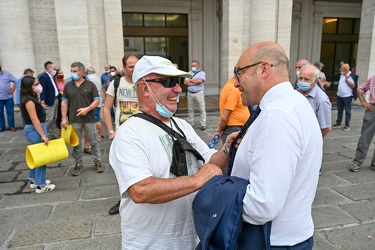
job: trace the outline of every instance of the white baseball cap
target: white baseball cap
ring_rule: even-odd
[[[135,83],[140,79],[145,76],[152,73],[158,74],[166,76],[178,76],[192,78],[192,75],[189,73],[178,69],[173,65],[171,61],[165,58],[158,56],[149,56],[145,55],[137,62],[134,68],[133,74],[132,77],[133,83]]]

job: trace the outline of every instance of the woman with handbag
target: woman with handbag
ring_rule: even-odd
[[[44,141],[45,145],[48,145],[48,138],[46,134],[47,133],[45,121],[46,119],[46,114],[38,98],[38,93],[41,93],[43,88],[39,83],[38,79],[30,76],[25,76],[21,82],[21,88],[20,92],[21,96],[21,111],[22,117],[25,122],[24,130],[24,134],[26,138],[30,143],[35,144]],[[46,180],[46,166],[42,166],[30,170],[28,178],[30,181],[30,188],[36,188],[36,193],[42,193],[51,191],[55,189],[55,184],[50,184],[50,180]]]

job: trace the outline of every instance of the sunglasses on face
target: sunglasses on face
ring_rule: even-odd
[[[166,77],[168,78],[163,78],[149,79],[145,79],[145,81],[150,82],[155,82],[160,83],[166,88],[172,88],[176,86],[178,84],[180,84],[180,77]]]

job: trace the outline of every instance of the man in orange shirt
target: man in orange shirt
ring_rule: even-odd
[[[250,115],[248,107],[243,105],[240,91],[234,87],[235,80],[233,76],[226,84],[225,84],[221,91],[220,96],[220,118],[219,125],[216,132],[220,134],[220,135],[224,144],[228,135],[233,132],[240,131],[241,127],[245,124]]]

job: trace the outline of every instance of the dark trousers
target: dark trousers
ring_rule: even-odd
[[[350,126],[351,112],[351,107],[352,97],[341,97],[337,96],[337,110],[338,108],[336,124],[341,125],[342,120],[343,116],[343,111],[345,108],[345,126]]]
[[[307,240],[293,246],[271,246],[271,250],[312,250],[313,248],[313,242],[314,244],[313,236],[308,239]]]

